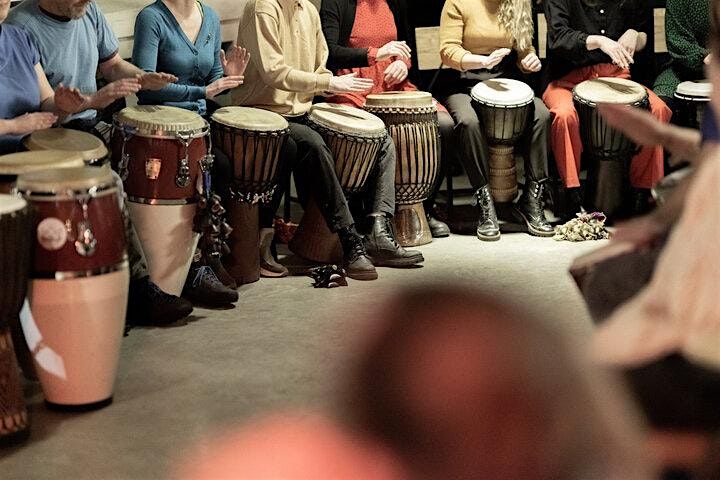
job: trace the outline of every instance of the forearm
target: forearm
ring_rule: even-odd
[[[7,119],[2,119],[0,122],[0,135],[11,135],[15,133],[15,127],[16,123],[14,119],[5,120]]]
[[[485,68],[486,61],[486,57],[469,53],[463,56],[459,66],[461,71],[473,70]]]
[[[701,143],[702,139],[701,133],[698,130],[687,128],[678,127],[671,124],[666,124],[665,127],[663,146],[671,153],[672,157],[687,161],[692,164],[696,164],[700,157],[702,149]]]
[[[170,84],[165,87],[157,91],[147,90],[142,90],[136,94],[141,104],[161,104],[169,102],[186,102],[195,101],[206,98],[206,87],[202,86],[186,85]]]
[[[101,68],[101,72],[106,80],[110,82],[116,81],[121,79],[134,77],[138,75],[142,75],[147,73],[134,65],[124,60],[120,60],[105,68]]]

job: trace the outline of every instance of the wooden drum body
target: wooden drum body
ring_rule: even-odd
[[[31,205],[35,213],[34,230],[34,255],[29,293],[31,318],[23,318],[23,329],[35,362],[35,366],[48,404],[65,409],[89,409],[103,407],[111,402],[124,328],[128,296],[129,276],[120,187],[108,167],[97,168],[85,167],[21,175],[17,182],[17,189]]]
[[[514,152],[514,145],[526,132],[532,121],[534,93],[528,85],[516,80],[501,78],[482,81],[471,90],[472,103],[486,136],[489,146],[489,185],[494,200],[498,202],[509,202],[514,200],[518,192],[516,163]]]
[[[376,115],[384,121],[394,142],[397,154],[396,173],[396,201],[398,205],[395,220],[397,240],[402,246],[416,246],[432,242],[432,237],[422,203],[432,193],[440,167],[440,140],[436,105],[430,93],[424,92],[385,92],[368,95],[364,109]]]
[[[620,132],[610,127],[595,108],[598,103],[624,104],[638,108],[649,109],[648,94],[643,86],[630,80],[611,77],[601,77],[580,83],[573,90],[573,100],[578,113],[580,130],[584,151],[590,162],[588,166],[588,187],[586,191],[586,198],[589,203],[610,217],[624,204],[624,199],[628,184],[629,163],[638,150],[637,146]]]
[[[34,132],[25,138],[23,141],[24,146],[30,151],[35,151],[52,150],[76,153],[81,155],[86,164],[93,166],[101,166],[109,161],[109,152],[102,140],[90,133],[76,130],[61,128],[53,128]]]
[[[679,84],[674,95],[680,102],[680,124],[689,128],[700,129],[702,125],[706,108],[709,103],[712,90],[712,86],[707,79],[702,81],[686,81]]]
[[[113,138],[113,163],[123,181],[128,200],[130,215],[147,260],[151,280],[167,293],[179,296],[182,291],[199,238],[198,234],[193,231],[193,223],[198,197],[198,187],[203,169],[209,169],[209,124],[196,113],[173,107],[155,106],[126,107],[115,116]]]
[[[379,150],[387,135],[385,124],[377,116],[356,108],[344,105],[323,103],[313,105],[308,118],[308,125],[320,134],[331,151],[335,162],[335,171],[340,184],[347,196],[364,191],[369,177],[377,162]],[[316,201],[311,196],[305,209],[305,213],[289,247],[296,254],[313,261],[323,263],[341,263],[343,255],[338,236],[330,231]]]
[[[25,200],[18,197],[7,195],[0,195],[0,378],[0,445],[11,442],[25,435],[28,430],[28,418],[14,348],[24,348],[23,344],[14,345],[11,327],[19,324],[19,313],[25,299],[30,265],[31,224],[32,218]]]
[[[277,177],[281,161],[280,154],[289,133],[289,125],[283,117],[270,111],[245,107],[224,107],[216,111],[212,117],[212,134],[214,143],[229,159],[233,168],[233,182],[229,192],[231,197],[226,203],[228,221],[233,229],[228,240],[230,253],[225,262],[227,270],[239,285],[257,281],[260,277],[259,235],[259,212],[258,203],[270,203],[277,187]]]
[[[76,152],[54,151],[37,151],[35,152],[24,152],[16,153],[0,156],[0,193],[9,193],[14,189],[18,175],[29,173],[62,168],[77,168],[85,165],[82,155]]]

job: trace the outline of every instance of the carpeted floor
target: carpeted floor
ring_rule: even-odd
[[[531,302],[582,340],[590,328],[588,314],[566,270],[573,257],[601,245],[598,241],[578,244],[533,238],[523,234],[511,234],[494,243],[482,243],[470,236],[452,236],[421,248],[427,259],[423,268],[408,270],[380,269],[380,279],[373,282],[350,281],[350,287],[327,290],[314,290],[308,277],[261,281],[241,288],[241,300],[235,310],[215,311],[198,309],[184,325],[162,329],[134,329],[124,342],[114,404],[100,411],[83,414],[58,414],[45,409],[37,385],[31,406],[32,436],[22,447],[0,453],[0,477],[4,480],[57,479],[163,479],[170,464],[182,454],[183,450],[200,436],[275,408],[288,407],[332,408],[333,391],[343,377],[348,361],[346,353],[361,333],[363,320],[373,311],[372,306],[392,295],[397,288],[433,282],[453,283],[480,287],[520,302]]]

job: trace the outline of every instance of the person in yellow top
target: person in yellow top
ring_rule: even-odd
[[[534,30],[531,0],[447,0],[442,10],[440,26],[440,52],[443,64],[456,71],[438,86],[436,93],[456,122],[455,132],[460,150],[458,155],[474,189],[479,209],[477,235],[480,240],[496,240],[500,238],[498,219],[488,185],[488,143],[478,117],[471,104],[470,91],[478,82],[498,77],[524,80],[528,74],[539,72],[542,66],[532,44]],[[534,119],[532,125],[516,147],[523,153],[525,167],[525,187],[514,211],[526,225],[529,233],[538,236],[553,236],[553,228],[545,218],[542,201],[547,171],[549,111],[537,96],[534,100]]]

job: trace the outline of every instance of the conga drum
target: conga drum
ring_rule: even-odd
[[[589,160],[586,196],[587,202],[605,213],[607,217],[612,217],[623,205],[628,183],[629,162],[637,152],[637,146],[620,132],[610,127],[595,108],[598,103],[622,104],[645,109],[649,109],[649,100],[647,92],[643,86],[631,80],[611,77],[602,77],[581,82],[573,90],[573,100],[579,119],[580,132],[585,154]]]
[[[708,80],[703,80],[699,81],[686,81],[679,84],[674,95],[679,101],[680,124],[689,128],[700,129],[706,108],[710,100],[710,96],[712,92],[712,86]]]
[[[126,108],[115,115],[112,151],[113,163],[124,184],[130,215],[148,263],[150,279],[165,292],[180,296],[200,237],[193,230],[193,222],[199,198],[198,187],[201,182],[201,170],[209,171],[211,161],[208,123],[196,113],[179,108],[162,106],[139,106]]]
[[[124,224],[121,207],[120,185],[107,166],[99,168],[88,167],[63,169],[21,175],[17,181],[17,189],[30,204],[34,213],[33,246],[34,252],[28,296],[33,323],[23,318],[23,328],[48,405],[62,409],[79,410],[101,408],[111,402],[124,329],[128,297],[129,275]]]
[[[84,166],[83,156],[76,152],[52,151],[39,151],[37,152],[23,152],[4,155],[0,156],[0,193],[9,193],[15,186],[17,176],[21,174],[60,168],[75,168]]]
[[[387,92],[368,95],[364,109],[384,120],[397,151],[396,176],[396,201],[398,205],[395,220],[397,240],[403,246],[416,246],[430,243],[432,238],[422,202],[428,198],[434,188],[440,165],[440,146],[437,107],[430,93],[417,91],[413,92]]]
[[[386,127],[382,120],[376,116],[361,109],[339,104],[320,103],[313,106],[307,119],[308,125],[320,134],[331,151],[335,161],[335,170],[340,184],[346,195],[352,195],[363,191],[371,172],[376,164],[380,148],[387,135]],[[330,231],[317,203],[311,195],[306,206],[305,213],[289,246],[290,250],[302,257],[319,263],[340,263],[344,255],[338,236]]]
[[[483,128],[489,145],[489,187],[494,200],[498,202],[512,202],[518,194],[517,174],[514,150],[514,145],[526,131],[533,117],[533,108],[534,92],[528,85],[520,81],[502,78],[495,78],[478,83],[471,91],[472,104]]]
[[[109,153],[107,148],[101,139],[89,133],[76,130],[61,128],[53,128],[34,132],[23,140],[24,147],[31,151],[54,150],[61,151],[80,153],[87,165],[100,166],[108,161]]]
[[[11,325],[18,325],[18,316],[26,296],[30,263],[31,227],[31,217],[26,201],[19,197],[0,194],[0,412],[0,446],[19,440],[28,433],[28,420],[11,331]]]
[[[277,186],[276,180],[281,160],[280,154],[289,133],[289,124],[282,116],[266,110],[244,107],[224,107],[216,111],[211,118],[213,140],[216,147],[228,157],[233,167],[233,183],[230,189],[230,200],[225,202],[228,221],[233,229],[228,240],[228,245],[231,251],[224,263],[228,272],[239,285],[255,282],[260,279],[259,230],[258,203],[270,203]]]

